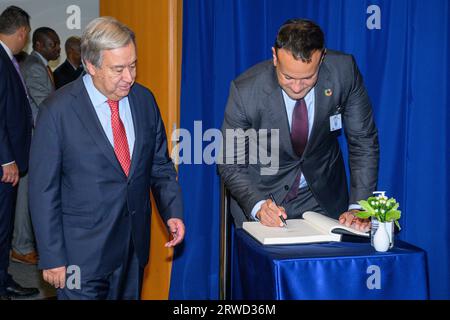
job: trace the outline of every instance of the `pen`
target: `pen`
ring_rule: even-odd
[[[287,223],[283,216],[281,215],[279,215],[279,217],[283,223],[285,227],[287,227]],[[274,204],[278,207],[278,206],[273,195],[272,194],[271,192],[270,195],[269,193],[270,198]]]

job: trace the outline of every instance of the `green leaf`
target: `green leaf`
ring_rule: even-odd
[[[358,201],[358,203],[366,212],[370,214],[370,216],[374,216],[375,215],[375,211],[369,203],[369,202],[365,200],[362,200]]]
[[[355,216],[362,219],[366,219],[372,216],[373,215],[369,212],[365,211],[361,211],[357,213],[356,212]]]
[[[400,219],[401,215],[401,212],[398,210],[393,210],[393,209],[386,213],[386,221],[392,221]]]
[[[401,228],[397,219],[396,221],[395,219],[395,223],[399,230],[401,230]]]

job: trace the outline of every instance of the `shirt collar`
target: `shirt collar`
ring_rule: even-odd
[[[314,96],[315,88],[314,86],[307,94],[304,98],[305,102],[307,102],[311,100]],[[292,101],[290,102],[294,103],[298,101],[293,99],[283,90],[285,89],[282,89],[282,93],[285,100],[286,101]]]
[[[66,60],[71,67],[75,70],[77,70],[80,66],[77,67],[73,65],[69,59],[66,59]]]
[[[0,43],[3,47],[10,59],[13,60],[14,55],[13,54],[11,50],[5,43],[0,40]]]
[[[93,82],[92,77],[90,74],[85,74],[83,77],[83,81],[84,83],[92,103],[94,107],[98,107],[104,103],[108,100],[107,97],[102,94],[95,86]]]
[[[48,67],[48,62],[39,52],[35,51],[35,52],[42,61],[46,67],[47,65]]]

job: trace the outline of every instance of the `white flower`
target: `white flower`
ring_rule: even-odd
[[[381,213],[383,213],[384,215],[385,211],[384,208],[383,210],[382,208]]]
[[[372,201],[371,204],[373,207],[375,205],[375,201]]]
[[[379,212],[379,209],[375,209],[375,212]]]

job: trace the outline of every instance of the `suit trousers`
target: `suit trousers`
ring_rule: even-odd
[[[35,238],[32,226],[28,203],[28,173],[26,175],[20,178],[17,195],[17,198],[15,211],[14,228],[12,242],[12,249],[17,252],[23,255],[29,254],[35,250]]]
[[[128,240],[130,244],[128,252],[126,252],[122,265],[111,273],[104,276],[88,278],[83,277],[83,271],[81,270],[81,281],[80,289],[68,289],[67,286],[63,289],[57,289],[57,296],[58,300],[140,300],[144,270],[139,264],[137,256],[135,252],[132,239]],[[114,251],[114,248],[109,249]]]
[[[0,294],[4,294],[5,289],[9,278],[8,272],[9,262],[9,257],[11,246],[11,240],[14,222],[14,210],[17,191],[17,187],[13,187],[11,183],[4,183],[0,182]],[[3,172],[0,170],[1,176]]]

